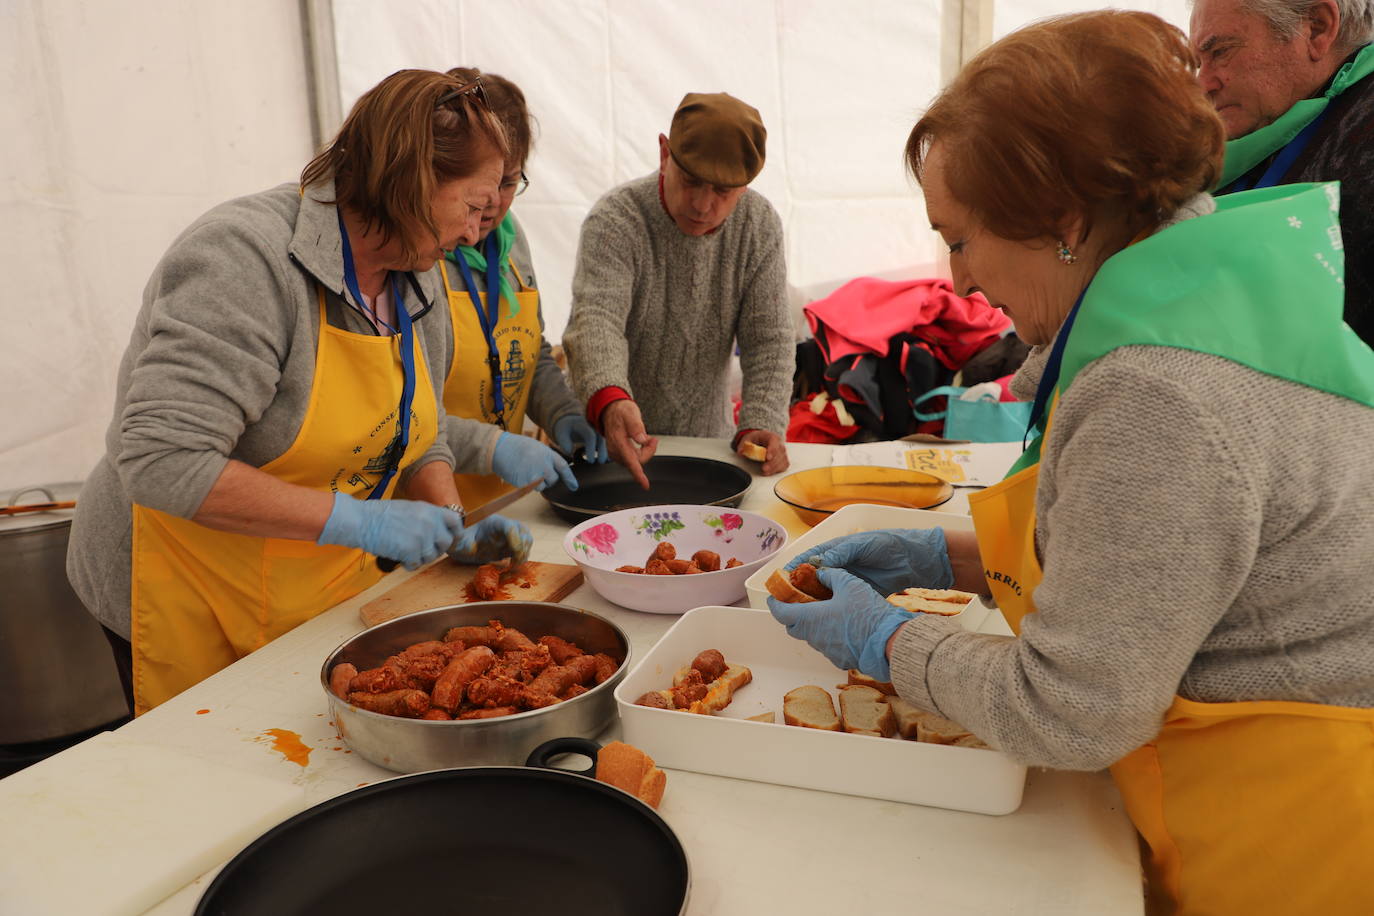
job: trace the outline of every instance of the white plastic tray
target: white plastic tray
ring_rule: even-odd
[[[803,535],[787,544],[746,580],[746,593],[750,607],[767,610],[768,591],[765,584],[771,573],[796,557],[804,555],[816,545],[832,538],[864,531],[888,528],[921,529],[939,527],[956,531],[973,531],[972,520],[965,516],[939,512],[873,505],[853,504],[842,508]],[[1010,634],[1001,614],[976,598],[958,617],[966,630]]]
[[[782,724],[783,695],[797,686],[813,684],[826,688],[837,701],[836,685],[845,683],[846,675],[808,645],[793,638],[767,613],[749,609],[714,606],[695,609],[682,616],[615,690],[625,741],[644,749],[660,766],[793,786],[987,814],[1010,814],[1020,806],[1026,770],[997,751],[815,730]],[[712,717],[633,705],[639,695],[670,686],[673,674],[706,648],[720,649],[729,663],[750,667],[754,681],[737,692],[731,705]],[[746,721],[748,717],[769,710],[775,711],[776,724]]]

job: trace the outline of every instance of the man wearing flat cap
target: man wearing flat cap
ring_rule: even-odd
[[[659,171],[611,190],[596,203],[583,223],[574,278],[571,318],[563,339],[576,392],[587,404],[588,419],[606,435],[611,455],[647,487],[643,465],[657,449],[657,434],[728,438],[739,453],[754,456],[764,449],[763,474],[776,474],[788,466],[784,438],[794,365],[794,336],[787,302],[781,221],[767,199],[747,187],[764,165],[766,132],[756,109],[729,95],[688,93],[676,110],[668,136],[659,135]],[[732,418],[726,390],[729,359],[737,342],[743,377],[742,401],[737,425]]]

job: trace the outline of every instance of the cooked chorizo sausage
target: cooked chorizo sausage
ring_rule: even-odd
[[[482,600],[494,600],[500,591],[502,569],[492,564],[486,564],[479,567],[474,575],[472,582],[473,591],[476,597]]]
[[[475,646],[466,650],[449,662],[435,683],[433,690],[433,701],[435,705],[453,713],[461,704],[469,684],[494,664],[496,660],[495,653],[488,646]]]
[[[420,717],[425,720],[448,721],[452,719],[449,713],[437,707],[432,707]]]
[[[664,691],[652,691],[642,695],[635,701],[635,705],[639,705],[652,708],[667,709],[673,709],[673,704],[666,695]]]
[[[734,568],[745,565],[742,562],[735,558],[731,558],[725,565],[726,569]]]
[[[651,561],[655,559],[666,561],[676,558],[676,548],[669,542],[663,542],[658,544],[650,556]]]
[[[444,642],[437,640],[430,640],[411,645],[398,654],[405,659],[414,659],[440,652],[444,649]]]
[[[600,684],[612,677],[620,665],[617,661],[605,653],[597,653],[593,656],[593,660],[596,666],[594,679],[596,684]]]
[[[407,659],[403,655],[394,657],[399,663],[393,666],[388,659],[388,667],[395,667],[405,679],[408,687],[430,691],[450,661],[444,654],[436,653]]]
[[[691,560],[673,559],[664,561],[671,572],[676,575],[681,575],[701,572],[700,568],[695,565]]]
[[[594,656],[582,654],[569,660],[565,666],[574,670],[574,683],[586,685],[593,682],[596,674],[600,667]]]
[[[651,558],[645,568],[645,573],[649,575],[673,575],[673,573],[665,561],[655,558]]]
[[[644,567],[630,565],[626,565],[617,568],[615,571],[619,572],[635,574],[642,574],[646,571]]]
[[[492,708],[502,706],[519,706],[525,698],[527,686],[509,677],[484,675],[475,679],[467,686],[467,700],[475,706]]]
[[[533,679],[536,675],[554,663],[547,645],[538,645],[533,648],[524,650],[515,650],[501,653],[497,658],[496,664],[486,673],[491,676],[503,676],[526,683]]]
[[[469,710],[459,714],[458,719],[463,720],[483,719],[499,717],[511,715],[520,711],[517,707],[513,706],[504,706]]]
[[[703,549],[693,554],[692,560],[699,568],[702,572],[716,571],[721,568],[721,562],[719,553]]]
[[[542,645],[547,646],[552,659],[555,664],[565,664],[568,659],[585,654],[582,649],[570,642],[557,636],[545,635],[537,641]]]
[[[701,672],[704,681],[709,682],[714,680],[726,671],[727,665],[722,653],[714,649],[707,649],[698,654],[691,664],[691,668]]]
[[[362,709],[383,714],[411,718],[420,718],[430,707],[430,696],[421,690],[403,689],[382,693],[351,692],[347,698],[350,703]]]
[[[358,673],[356,667],[350,663],[341,663],[335,665],[331,670],[329,680],[331,692],[343,699],[347,699],[348,688],[351,681]]]
[[[811,563],[801,563],[790,573],[790,581],[794,587],[811,597],[821,600],[826,600],[833,597],[833,593],[817,578],[817,570]]]
[[[347,689],[350,695],[358,692],[378,694],[409,688],[408,680],[398,667],[386,665],[380,667],[364,670],[355,675],[349,683]]]
[[[451,628],[445,633],[444,642],[451,642],[461,641],[469,646],[480,645],[490,645],[497,635],[491,627],[483,626],[460,626]]]
[[[552,666],[541,673],[528,687],[528,691],[532,698],[541,696],[556,697],[560,695],[573,685],[580,682],[580,668],[573,667],[573,663],[578,662],[582,658],[586,658],[590,663],[591,659],[584,656],[570,660],[570,665],[558,666]]]

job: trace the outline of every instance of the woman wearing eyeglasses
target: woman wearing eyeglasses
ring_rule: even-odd
[[[217,206],[179,236],[152,273],[119,374],[107,450],[83,489],[71,536],[67,571],[78,594],[105,628],[136,712],[148,710],[378,580],[378,557],[415,567],[450,551],[467,556],[528,551],[528,534],[499,518],[464,530],[452,467],[488,467],[499,430],[469,420],[457,454],[450,448],[441,390],[454,346],[436,265],[445,250],[477,240],[481,214],[496,199],[505,153],[504,134],[473,86],[442,73],[409,69],[392,75],[360,98],[335,138],[292,183]]]
[[[520,434],[526,415],[550,436],[565,456],[580,451],[589,462],[607,461],[606,444],[587,421],[543,335],[544,324],[528,240],[511,210],[514,199],[528,187],[525,169],[532,143],[532,121],[523,92],[509,79],[472,68],[454,68],[448,74],[466,83],[480,79],[490,109],[505,129],[508,148],[497,199],[482,214],[478,240],[446,253],[443,273],[455,338],[455,356],[444,385],[444,405],[451,416],[482,420],[503,430],[495,447],[491,474],[458,473],[456,480],[464,505],[476,507],[514,486],[539,480],[539,490],[561,480],[574,490],[577,483],[563,457],[535,439]],[[498,302],[487,297],[491,289],[499,289]]]

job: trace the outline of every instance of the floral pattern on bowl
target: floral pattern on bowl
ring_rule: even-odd
[[[728,605],[745,597],[744,581],[785,544],[787,535],[779,523],[758,513],[711,506],[676,505],[633,508],[607,513],[572,528],[564,540],[564,550],[583,570],[589,584],[607,600],[632,609],[661,613],[680,613],[701,605]],[[688,558],[701,549],[719,553],[722,567],[733,558],[742,565],[693,575],[653,576],[617,571],[622,566],[644,567],[657,545],[671,543],[680,558]]]

